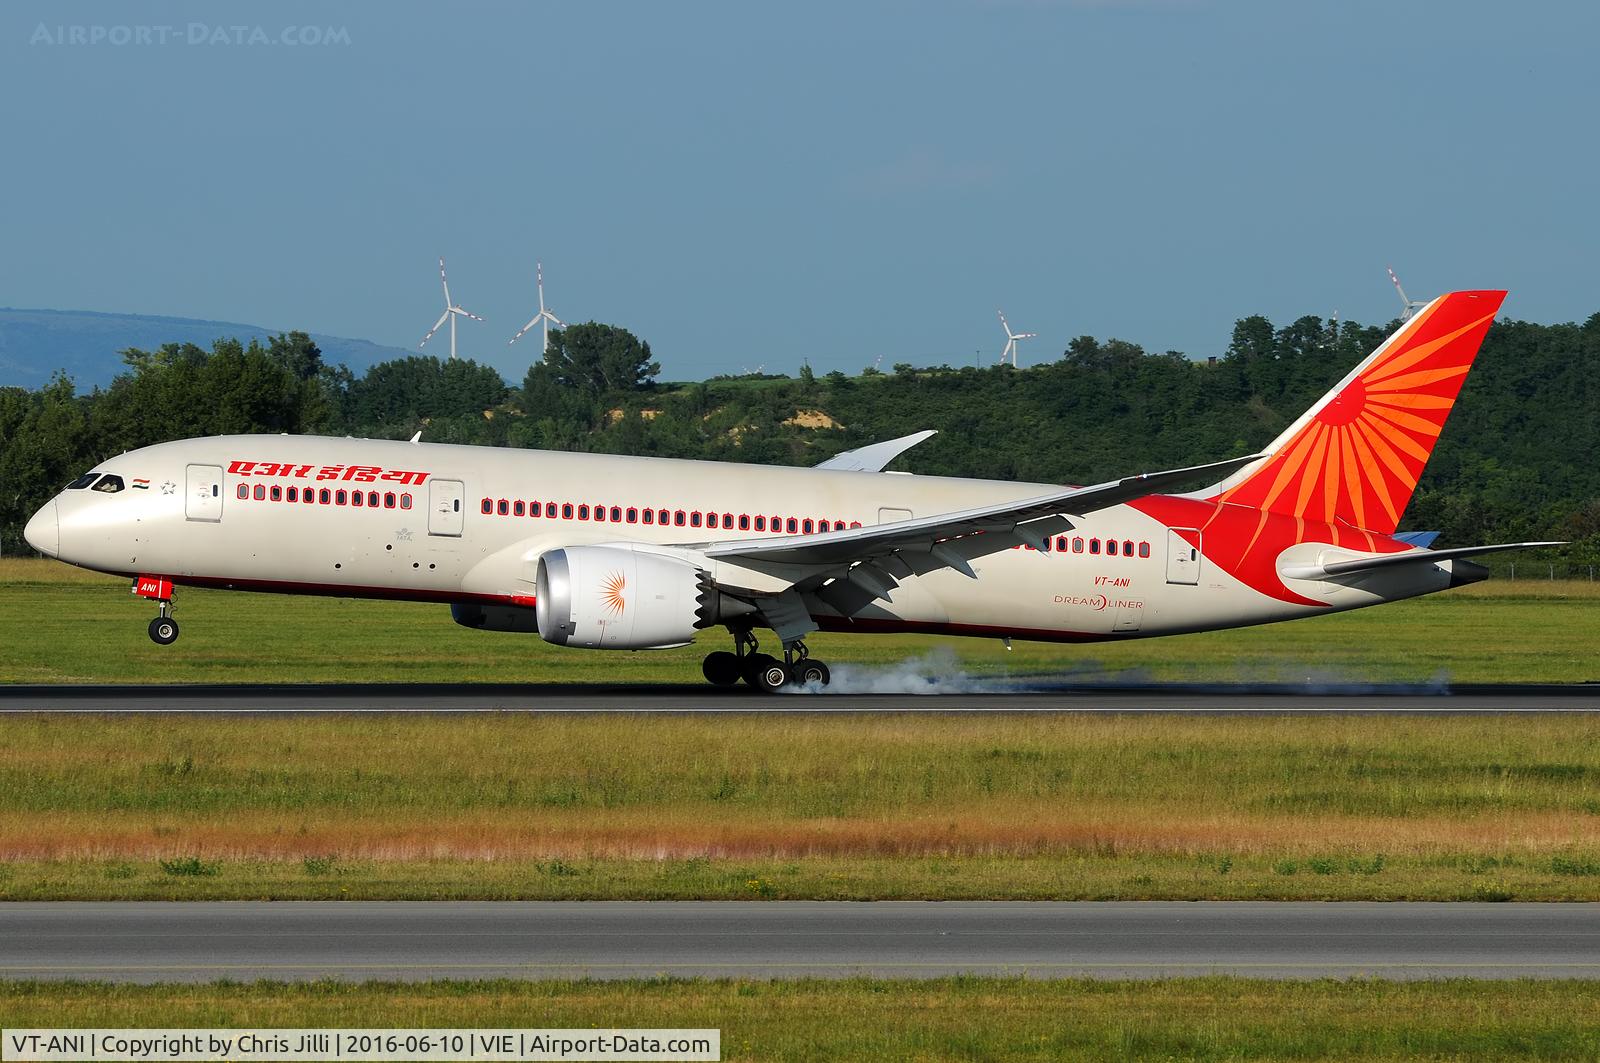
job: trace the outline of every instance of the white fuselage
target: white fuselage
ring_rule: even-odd
[[[531,605],[536,561],[549,550],[592,544],[631,542],[694,560],[698,545],[858,524],[872,525],[1043,494],[1051,485],[388,441],[286,436],[231,436],[177,441],[129,452],[95,467],[124,479],[122,491],[65,490],[28,525],[28,540],[43,551],[82,567],[131,576],[156,575],[184,584],[337,596]],[[916,631],[1060,641],[1137,637],[1261,623],[1362,606],[1444,589],[1450,574],[1435,566],[1409,566],[1340,582],[1284,580],[1302,601],[1285,601],[1245,584],[1136,506],[1122,505],[1077,518],[1047,553],[1020,546],[975,559],[976,580],[950,568],[911,578],[854,617],[817,615],[824,628],[866,631]],[[742,586],[782,588],[784,575],[699,559],[713,578]],[[1323,544],[1297,541],[1283,550],[1279,562],[1307,557]]]

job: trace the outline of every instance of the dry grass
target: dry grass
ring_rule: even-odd
[[[1597,1045],[1593,982],[1350,981],[1280,982],[1217,978],[1138,982],[960,978],[925,981],[722,981],[341,983],[166,986],[0,983],[0,1027],[378,1027],[720,1028],[727,1060],[1171,1059],[1176,1060],[1593,1060]]]
[[[1233,860],[1241,873],[1208,873],[1210,895],[1235,895],[1247,864],[1267,875],[1281,862],[1333,862],[1339,873],[1275,874],[1255,884],[1253,896],[1322,891],[1458,896],[1514,867],[1521,895],[1600,896],[1600,722],[1588,717],[760,717],[721,717],[16,717],[0,719],[0,859],[16,864],[0,895],[38,894],[38,882],[63,879],[52,863],[151,861],[180,854],[265,867],[242,877],[267,884],[298,880],[266,865],[334,854],[361,879],[390,878],[401,861],[439,861],[471,885],[475,861],[507,864],[494,889],[516,891],[529,862],[580,862],[604,871],[563,887],[605,893],[601,880],[644,890],[657,863],[759,864],[803,892],[828,884],[829,866],[854,861],[847,886],[910,895],[891,870],[904,862],[906,882],[940,883],[906,861],[1013,860],[1018,882],[991,881],[988,896],[1114,890],[1118,879],[1161,874],[1145,884],[1166,895],[1202,889],[1191,872]],[[720,892],[696,871],[668,890]],[[1382,857],[1381,873],[1345,872]],[[417,881],[453,890],[437,873]],[[109,878],[88,890],[125,888]],[[958,891],[984,890],[968,876]]]

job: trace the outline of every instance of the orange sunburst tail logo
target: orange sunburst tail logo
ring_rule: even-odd
[[[1417,314],[1267,449],[1270,457],[1235,480],[1225,481],[1215,499],[1324,525],[1340,524],[1386,535],[1395,531],[1488,329],[1506,294],[1502,291],[1466,291],[1444,295]]]

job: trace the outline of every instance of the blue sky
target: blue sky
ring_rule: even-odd
[[[1600,8],[1590,4],[1101,2],[412,4],[50,4],[23,0],[0,9],[0,98],[7,138],[0,305],[169,314],[293,327],[414,347],[441,309],[435,258],[447,257],[454,295],[489,324],[463,323],[460,349],[519,378],[535,348],[505,342],[532,315],[534,258],[545,260],[549,304],[566,319],[617,322],[646,338],[673,379],[756,367],[855,371],[873,362],[993,362],[1003,341],[994,308],[1041,337],[1023,347],[1023,363],[1055,357],[1076,334],[1113,335],[1198,356],[1219,351],[1236,316],[1259,311],[1283,322],[1306,312],[1386,321],[1399,307],[1382,269],[1392,262],[1414,298],[1458,287],[1510,287],[1507,314],[1536,321],[1581,320],[1600,308],[1600,214],[1594,206]],[[232,43],[232,26],[257,27],[268,40],[330,27],[331,44]],[[145,29],[152,43],[71,43],[71,27]]]

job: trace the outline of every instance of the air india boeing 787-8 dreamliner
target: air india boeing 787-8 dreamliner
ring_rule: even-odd
[[[76,479],[29,521],[24,536],[36,550],[79,566],[133,578],[134,591],[158,604],[149,635],[165,645],[179,634],[170,610],[174,585],[449,603],[456,623],[484,629],[529,632],[562,646],[628,651],[683,646],[708,627],[726,627],[734,647],[707,655],[703,674],[716,685],[744,682],[765,690],[828,683],[828,666],[810,655],[804,640],[812,631],[906,632],[1070,642],[1125,639],[1267,623],[1386,603],[1480,580],[1487,571],[1465,557],[1534,543],[1442,549],[1396,528],[1505,292],[1464,290],[1431,301],[1259,454],[1079,487],[884,473],[884,466],[931,431],[847,452],[810,469],[343,438],[238,435],[167,442],[120,455]],[[781,658],[758,650],[757,630],[781,647]]]

